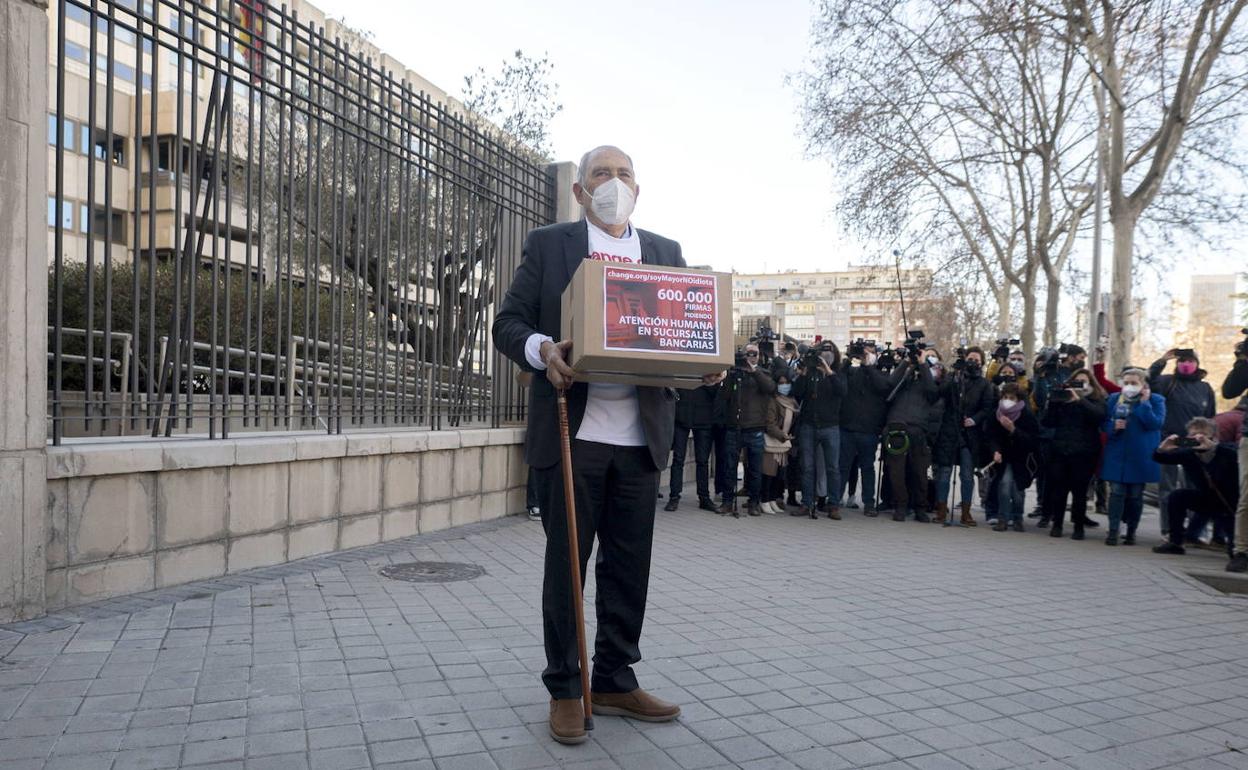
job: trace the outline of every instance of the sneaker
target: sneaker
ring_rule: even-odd
[[[536,506],[532,506],[527,509],[527,515],[529,520],[534,521],[542,521],[542,516],[540,508]]]
[[[770,515],[777,515],[778,511],[776,510],[772,501],[766,501],[759,503],[758,507],[761,512]]]
[[[1167,541],[1153,547],[1152,552],[1159,554],[1183,555],[1187,552],[1184,547]]]
[[[670,497],[664,508],[665,511],[672,512],[677,510],[679,503],[679,497]]]
[[[1248,552],[1237,552],[1230,560],[1225,571],[1236,573],[1244,573],[1248,572]]]
[[[783,515],[788,512],[787,508],[782,499],[776,499],[769,502],[772,508],[772,513],[775,515]]]

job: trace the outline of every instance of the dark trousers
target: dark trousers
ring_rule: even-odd
[[[888,468],[889,482],[891,486],[893,502],[898,513],[910,511],[926,511],[928,498],[927,475],[930,462],[930,449],[923,431],[908,427],[909,449],[901,454],[885,453],[885,464]]]
[[[543,488],[539,481],[539,470],[529,466],[526,487],[526,509],[541,508],[540,490]]]
[[[1046,465],[1046,480],[1044,489],[1043,512],[1044,517],[1050,518],[1055,525],[1060,527],[1064,521],[1067,497],[1071,499],[1070,509],[1072,523],[1081,524],[1087,520],[1087,499],[1090,480],[1095,471],[1097,455],[1093,454],[1063,456],[1059,458],[1051,457]]]
[[[684,485],[684,472],[690,431],[693,436],[696,469],[695,473],[697,493],[700,500],[710,499],[711,495],[709,486],[710,454],[713,444],[712,428],[688,428],[677,425],[673,437],[670,471],[669,495],[671,499],[678,500],[681,496]]]
[[[639,687],[631,666],[640,660],[639,642],[647,596],[659,474],[646,447],[621,447],[576,440],[572,447],[582,584],[585,578],[588,559],[597,537],[598,551],[595,566],[597,630],[593,654],[592,689],[602,692],[629,692]],[[542,520],[547,537],[543,591],[543,621],[547,666],[541,678],[554,699],[580,698],[581,688],[574,609],[572,604],[566,506],[561,465],[550,471],[549,512],[544,510]]]
[[[1221,500],[1214,493],[1188,488],[1173,491],[1168,496],[1167,515],[1169,516],[1168,539],[1175,545],[1183,545],[1185,536],[1189,542],[1197,540],[1209,519],[1215,521],[1215,535],[1227,533],[1233,525],[1230,514]]]
[[[779,501],[783,502],[785,494],[785,482],[786,468],[779,468],[777,474],[773,476],[763,475],[761,496],[762,502]]]
[[[862,502],[865,508],[873,508],[875,504],[875,463],[879,442],[879,435],[842,429],[841,434],[840,459],[841,477],[850,488],[848,494],[853,494],[852,479],[855,474],[861,474],[862,484]],[[844,495],[837,495],[838,499]]]
[[[745,479],[749,504],[755,504],[761,501],[762,463],[764,451],[764,441],[762,429],[728,429],[727,434],[726,463],[729,482],[726,491],[721,492],[723,502],[731,502],[735,500],[736,460],[741,452],[745,451]]]
[[[715,462],[715,473],[714,478],[716,494],[724,499],[732,499],[736,490],[736,470],[737,466],[736,457],[737,451],[730,451],[729,442],[729,434],[733,431],[726,426],[716,425],[711,429]]]

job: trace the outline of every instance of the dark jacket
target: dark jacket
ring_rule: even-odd
[[[1015,483],[1019,489],[1027,489],[1033,481],[1035,470],[1038,466],[1035,454],[1038,448],[1040,425],[1028,407],[1025,405],[1015,422],[1015,431],[1009,432],[1001,425],[995,413],[985,427],[986,440],[988,452],[1001,452],[1003,463],[1008,463],[1013,470]]]
[[[954,380],[952,387],[956,389],[960,387],[961,397],[952,399],[958,408],[958,447],[965,446],[970,448],[974,462],[977,466],[985,464],[988,460],[984,432],[985,426],[994,419],[997,402],[996,390],[990,381],[983,376],[964,375],[960,381]],[[969,417],[976,424],[971,427],[962,427],[962,420]]]
[[[1164,358],[1154,362],[1149,368],[1149,383],[1152,391],[1161,395],[1166,399],[1166,420],[1162,428],[1163,435],[1185,435],[1187,422],[1196,417],[1214,418],[1216,411],[1216,398],[1212,386],[1204,380],[1208,373],[1200,368],[1192,375],[1174,374],[1161,374],[1167,363]]]
[[[891,389],[888,375],[874,366],[845,367],[841,374],[846,380],[847,392],[841,403],[840,428],[844,430],[875,435],[879,435],[883,430],[887,409],[886,398]]]
[[[573,274],[588,254],[588,232],[585,220],[537,228],[529,233],[524,243],[521,262],[492,325],[492,338],[497,349],[525,371],[533,371],[525,357],[525,344],[532,334],[539,333],[558,339],[561,333],[561,297]],[[545,376],[535,376],[531,387],[525,444],[525,463],[540,469],[552,467],[560,461],[561,453],[555,389]],[[637,392],[642,423],[652,461],[658,470],[666,468],[674,430],[675,393],[670,388],[637,386]],[[643,264],[684,267],[685,263],[678,242],[638,229]],[[567,398],[571,436],[575,436],[583,419],[588,395],[588,385],[579,381],[569,389]]]
[[[1048,460],[1060,462],[1072,458],[1079,462],[1089,461],[1094,464],[1101,450],[1101,427],[1105,420],[1107,407],[1105,401],[1085,396],[1075,401],[1062,401],[1050,398],[1040,418],[1041,425],[1049,430],[1051,436],[1045,453]]]
[[[847,392],[847,378],[843,372],[834,372],[828,377],[821,373],[814,375],[802,375],[794,382],[793,393],[801,408],[799,419],[800,424],[822,428],[839,426],[843,400]]]
[[[1223,397],[1227,399],[1237,398],[1248,391],[1248,359],[1237,358],[1231,370],[1227,375],[1221,387]],[[1248,412],[1246,410],[1243,421],[1243,433],[1248,436]]]
[[[907,361],[898,366],[889,378],[890,388],[899,388],[888,406],[886,424],[903,424],[909,429],[922,431],[925,435],[929,433],[933,407],[940,399],[940,391],[927,366],[914,366],[911,362]]]
[[[728,377],[720,386],[715,413],[716,423],[732,428],[751,430],[762,430],[767,424],[770,403],[776,392],[775,382],[764,368],[757,368],[752,371],[730,370]]]
[[[712,385],[677,391],[677,399],[675,409],[676,426],[688,429],[699,428],[709,428],[713,426],[715,413],[715,403],[718,397],[720,385]]]
[[[1239,484],[1238,451],[1236,445],[1229,443],[1221,443],[1216,446],[1211,462],[1204,463],[1193,448],[1179,448],[1166,452],[1156,450],[1152,458],[1159,464],[1182,465],[1187,483],[1196,490],[1212,494],[1221,504],[1212,513],[1227,516],[1234,514],[1240,493]]]

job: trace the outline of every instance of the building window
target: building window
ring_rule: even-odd
[[[90,13],[85,9],[77,6],[72,2],[66,2],[66,17],[71,20],[86,25],[90,25]]]
[[[62,201],[60,206],[61,214],[60,224],[63,229],[73,229],[73,203],[69,201]],[[55,227],[57,224],[57,202],[55,196],[48,196],[48,208],[47,223],[49,227]]]
[[[108,233],[112,243],[126,245],[125,216],[119,211],[111,211],[107,209],[98,207],[93,210],[93,220],[90,224],[93,237],[103,239],[107,228],[111,227]],[[88,231],[88,207],[84,205],[79,205],[80,230],[85,233]]]
[[[85,64],[89,62],[89,53],[85,47],[69,41],[65,41],[66,58],[71,60],[78,61]]]
[[[115,165],[126,166],[125,138],[117,135],[111,136],[111,145],[107,131],[98,129],[92,132],[88,126],[82,126],[83,151],[90,147],[89,153],[97,160],[105,160],[110,158]]]

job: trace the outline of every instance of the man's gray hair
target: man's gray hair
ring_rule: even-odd
[[[1133,375],[1146,382],[1148,381],[1148,374],[1144,369],[1136,367],[1128,367],[1121,370],[1119,377],[1120,379],[1128,375]]]
[[[1190,431],[1194,429],[1212,436],[1217,436],[1217,424],[1215,420],[1205,417],[1195,417],[1187,422],[1185,428]]]
[[[618,152],[623,155],[628,160],[630,168],[635,169],[632,158],[626,153],[618,147],[611,145],[603,145],[594,148],[586,152],[582,157],[578,167],[577,182],[583,187],[586,182],[586,176],[588,172],[588,165],[593,156],[600,152],[607,151],[613,151]]]

